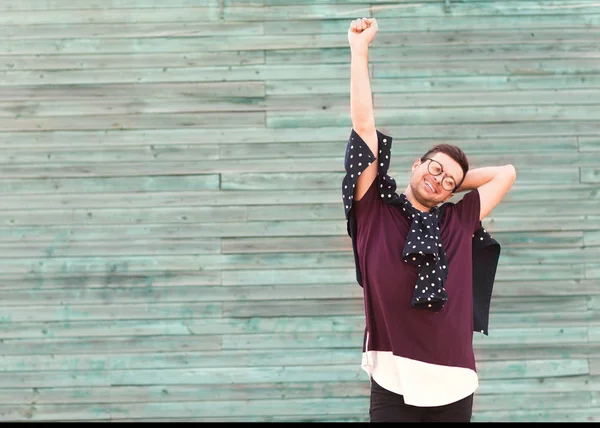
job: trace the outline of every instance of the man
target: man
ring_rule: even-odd
[[[512,165],[470,169],[467,158],[460,148],[446,144],[436,146],[414,161],[409,182],[403,193],[397,194],[395,180],[388,176],[392,138],[376,130],[373,109],[368,67],[368,49],[378,30],[376,19],[363,18],[352,21],[348,33],[351,55],[351,108],[352,130],[346,151],[345,168],[347,173],[342,182],[342,193],[349,234],[352,238],[358,282],[363,287],[366,323],[362,366],[371,380],[370,422],[469,422],[472,416],[473,394],[479,386],[472,343],[474,330],[487,334],[487,318],[499,248],[481,226],[481,221],[498,204],[514,183],[516,172]],[[458,203],[447,202],[455,192],[467,192]],[[475,256],[490,255],[488,261],[474,261]],[[487,278],[486,288],[480,291],[483,276]]]

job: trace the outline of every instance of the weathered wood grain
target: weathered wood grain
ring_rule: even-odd
[[[482,224],[503,245],[491,305],[489,336],[476,333],[473,340],[480,382],[474,401],[473,422],[592,422],[600,420],[600,257],[600,125],[598,121],[600,9],[596,0],[515,1],[359,0],[81,0],[75,5],[57,0],[6,0],[0,3],[0,276],[2,363],[0,367],[0,421],[224,422],[368,422],[368,376],[359,368],[364,328],[363,290],[358,284],[341,201],[344,149],[351,128],[348,29],[350,19],[373,15],[381,28],[370,49],[370,71],[378,129],[395,138],[390,172],[403,190],[413,161],[438,142],[460,145],[473,167],[510,163],[517,168],[516,184]]]

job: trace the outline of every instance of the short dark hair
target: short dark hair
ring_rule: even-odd
[[[428,157],[436,153],[440,152],[446,154],[458,163],[463,171],[463,177],[460,182],[456,184],[455,190],[459,188],[463,181],[469,169],[469,165],[467,157],[465,153],[457,146],[445,143],[441,143],[436,145],[429,150],[423,155],[421,159]]]

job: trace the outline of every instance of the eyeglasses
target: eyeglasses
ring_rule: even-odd
[[[429,160],[428,166],[428,170],[431,175],[437,176],[443,173],[443,166],[437,161],[433,159],[424,157],[421,161]],[[442,180],[442,188],[448,191],[456,191],[456,184],[455,180],[446,174]]]

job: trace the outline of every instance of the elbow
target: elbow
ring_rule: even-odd
[[[504,169],[504,173],[509,181],[510,181],[512,185],[516,179],[516,169],[512,164],[508,164],[503,167]]]

